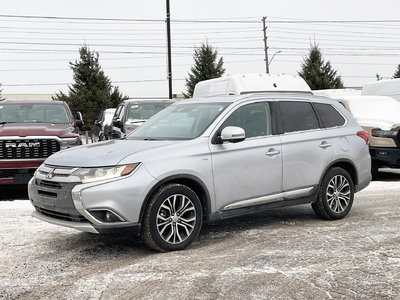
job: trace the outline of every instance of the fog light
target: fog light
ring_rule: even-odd
[[[107,211],[105,214],[105,219],[107,222],[111,222],[116,220],[117,218],[111,213]]]
[[[113,212],[109,210],[89,210],[89,213],[96,219],[100,222],[105,223],[110,223],[125,222],[125,220],[120,216],[114,212]]]

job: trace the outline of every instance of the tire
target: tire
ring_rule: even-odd
[[[151,248],[160,251],[172,251],[185,249],[195,240],[199,233],[202,225],[202,220],[203,216],[201,203],[197,195],[189,187],[179,184],[168,184],[159,188],[152,196],[147,206],[143,217],[141,237],[145,244]]]
[[[343,219],[350,211],[354,200],[354,184],[350,175],[348,172],[341,168],[336,167],[329,170],[325,175],[320,186],[316,203],[312,203],[312,207],[317,216],[324,219],[331,220]]]

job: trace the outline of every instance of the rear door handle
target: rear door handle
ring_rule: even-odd
[[[332,146],[333,145],[325,141],[323,141],[319,146],[319,147],[324,149],[328,148]]]
[[[279,154],[280,152],[280,151],[273,148],[272,148],[268,150],[269,151],[265,153],[265,155],[270,156],[274,156]]]

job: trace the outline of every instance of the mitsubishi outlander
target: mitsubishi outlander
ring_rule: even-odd
[[[331,220],[342,219],[349,213],[353,203],[354,194],[367,186],[371,179],[371,160],[368,147],[369,136],[339,102],[305,93],[259,93],[252,94],[196,98],[175,103],[155,115],[123,140],[111,140],[69,149],[50,156],[36,172],[28,187],[30,200],[35,208],[34,217],[55,224],[93,233],[101,233],[110,229],[129,228],[138,230],[145,243],[152,248],[160,251],[183,250],[195,240],[204,222],[265,210],[271,207],[310,203],[317,216]]]

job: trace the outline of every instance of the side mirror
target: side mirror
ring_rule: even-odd
[[[79,128],[80,128],[84,126],[84,122],[82,116],[83,115],[79,112],[78,111],[76,115],[75,126]]]
[[[245,132],[243,128],[234,126],[228,126],[224,128],[221,133],[220,140],[222,142],[230,142],[234,143],[243,141],[244,139],[245,141]]]
[[[113,120],[112,123],[113,125],[119,128],[123,127],[122,126],[121,121],[120,119],[115,119],[117,120]]]
[[[97,126],[101,126],[101,124],[99,120],[95,120],[94,125]]]

